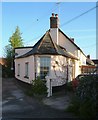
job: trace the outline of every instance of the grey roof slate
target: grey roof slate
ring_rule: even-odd
[[[52,39],[50,35],[50,33],[48,30],[43,36],[33,47],[33,49],[25,54],[15,58],[17,59],[18,58],[22,58],[27,57],[31,55],[47,55],[45,54],[50,55],[61,55],[69,58],[76,59],[78,59],[76,57],[69,54],[66,50],[66,49],[56,44]]]

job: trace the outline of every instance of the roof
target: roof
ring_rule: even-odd
[[[98,59],[93,59],[92,61],[96,64],[98,64]]]
[[[70,58],[74,59],[78,59],[78,58],[68,53],[65,48],[62,47],[56,44],[52,39],[50,35],[49,29],[38,42],[33,46],[32,50],[23,55],[22,55],[18,57],[15,58],[17,59],[18,58],[22,58],[27,57],[31,55],[60,55]]]
[[[75,44],[73,45],[85,55],[83,56],[86,56],[87,57],[80,48],[81,47],[79,47],[66,35],[63,31],[62,32],[60,28],[59,31],[60,32],[73,44]]]
[[[87,58],[86,60],[86,64],[90,65],[94,65],[94,63],[91,59]]]
[[[33,48],[33,46],[26,46],[24,47],[17,47],[14,49],[20,49],[29,48]]]

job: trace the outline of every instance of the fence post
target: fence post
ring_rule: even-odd
[[[46,76],[46,80],[47,92],[47,97],[53,96],[52,95],[52,80],[48,77],[50,76]]]

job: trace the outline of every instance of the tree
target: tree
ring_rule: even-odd
[[[17,26],[15,31],[9,39],[9,43],[6,47],[5,45],[5,51],[7,62],[7,70],[8,68],[7,72],[8,70],[10,74],[11,72],[10,71],[13,66],[14,61],[13,63],[13,61],[15,53],[14,55],[14,49],[17,47],[23,47],[23,40],[21,36],[22,34],[20,31],[19,27]]]
[[[13,49],[17,47],[22,47],[23,45],[23,40],[21,36],[22,33],[20,33],[20,30],[18,26],[17,26],[15,31],[10,38],[9,41],[12,48]]]
[[[12,49],[10,45],[6,45],[8,46],[5,46],[5,54],[7,61],[7,67],[10,67],[11,63],[12,55]]]

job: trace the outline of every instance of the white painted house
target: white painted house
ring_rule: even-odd
[[[52,83],[52,86],[60,86],[65,84],[67,80],[68,81],[72,81],[77,75],[81,74],[81,67],[82,65],[86,65],[87,61],[87,57],[79,47],[75,44],[74,40],[65,35],[59,28],[59,21],[57,13],[56,15],[52,14],[52,15],[50,18],[50,28],[43,36],[34,46],[30,47],[28,47],[16,48],[15,51],[16,56],[15,57],[15,77],[20,80],[28,83],[32,83],[32,80],[36,79],[37,76],[40,76],[41,79],[46,79],[47,81],[47,78],[51,79]],[[91,61],[90,62],[91,64]],[[47,76],[49,77],[46,77]]]

